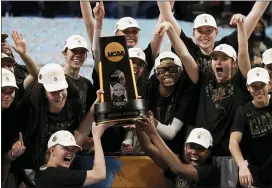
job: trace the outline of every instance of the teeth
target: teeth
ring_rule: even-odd
[[[168,81],[172,81],[172,78],[166,78],[165,81],[170,82]]]
[[[197,158],[193,157],[191,157],[191,160],[199,160]]]

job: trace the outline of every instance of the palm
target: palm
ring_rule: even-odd
[[[26,53],[27,52],[27,48],[26,43],[21,33],[17,32],[18,31],[13,31],[12,33],[12,37],[14,42],[14,46],[13,47],[16,52],[21,55]]]

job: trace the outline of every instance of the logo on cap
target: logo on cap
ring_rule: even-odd
[[[6,80],[9,81],[9,77],[6,77]]]
[[[199,139],[200,139],[201,135],[200,134],[196,137]]]
[[[52,140],[54,142],[56,142],[57,138],[55,135]]]
[[[81,44],[81,42],[82,41],[78,40],[78,43]]]
[[[205,21],[204,19],[205,23],[207,23],[207,19],[205,15]]]
[[[128,23],[131,24],[132,24],[132,22],[129,18]]]
[[[221,45],[220,50],[223,50],[223,47]]]
[[[137,53],[137,56],[140,56],[140,53]]]
[[[57,81],[57,77],[54,77],[54,81]]]
[[[43,79],[42,78],[42,74],[39,75],[39,80]]]
[[[256,76],[259,76],[259,73],[257,71]]]

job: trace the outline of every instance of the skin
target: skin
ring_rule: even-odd
[[[116,36],[125,36],[126,40],[126,41],[128,48],[134,47],[138,42],[139,36],[139,30],[138,28],[130,27],[132,28],[128,28],[124,30],[119,30],[116,32]]]
[[[210,154],[209,150],[198,144],[192,143],[188,143],[184,149],[184,160],[186,164],[197,165],[199,165],[204,164],[204,163],[209,156]]]
[[[134,74],[136,79],[138,79],[142,73],[142,72],[144,69],[145,64],[143,63],[141,59],[135,58],[131,58],[133,64]]]
[[[14,101],[15,93],[15,88],[13,87],[5,87],[3,88],[2,86],[1,93],[1,106],[2,110],[9,108],[13,101]]]
[[[232,72],[235,67],[235,61],[224,53],[222,52],[217,52],[212,55],[212,69],[216,78],[219,83],[224,83],[229,80],[230,80],[232,76]]]
[[[193,30],[193,35],[195,39],[196,44],[199,46],[202,52],[203,53],[207,55],[213,50],[215,41],[216,39],[217,33],[218,35],[218,31],[216,28],[209,26],[202,26]]]
[[[1,52],[4,53],[9,56],[11,55],[12,51],[10,46],[6,40],[1,40]]]
[[[261,82],[255,82],[251,84],[247,87],[248,90],[251,94],[253,98],[253,102],[255,106],[259,107],[263,107],[268,105],[269,103],[269,98],[268,94],[270,87],[269,89],[269,85]]]
[[[85,61],[87,57],[87,50],[84,48],[75,48],[73,49],[68,49],[64,52],[63,53],[64,57],[66,60],[66,64],[72,69],[79,70],[81,66],[82,66]]]
[[[62,167],[69,168],[71,164],[75,157],[75,154],[78,150],[78,148],[73,146],[67,146],[57,145],[53,147],[52,147],[49,149],[50,153],[50,158],[48,163],[47,166],[58,167]]]
[[[61,89],[63,90],[53,91],[55,92],[50,92],[46,91],[46,96],[48,100],[49,104],[49,111],[54,113],[55,112],[60,112],[64,106],[67,98],[67,89]]]
[[[14,72],[14,62],[5,60],[2,60],[1,63],[1,68],[4,68],[11,71],[13,74]]]

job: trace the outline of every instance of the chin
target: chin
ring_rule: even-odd
[[[3,102],[2,101],[2,106],[1,104],[2,108],[6,109],[10,107],[11,103]]]
[[[136,42],[127,42],[127,47],[129,48],[133,48],[136,44]]]

